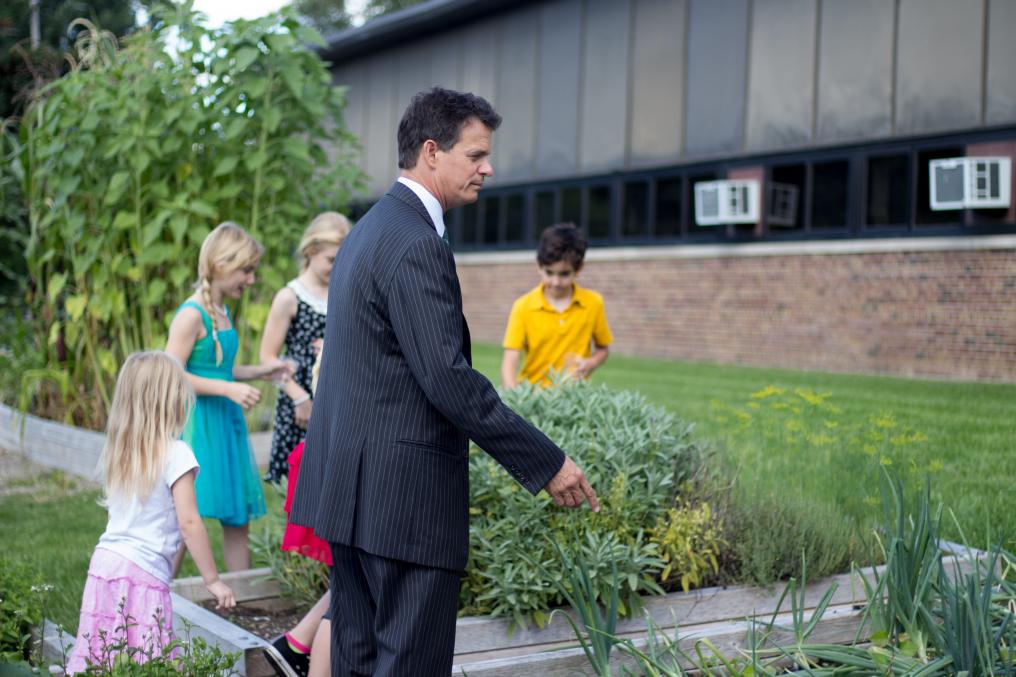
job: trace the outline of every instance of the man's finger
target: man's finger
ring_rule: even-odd
[[[598,498],[595,491],[583,475],[580,482],[580,486],[591,508],[595,512],[599,512],[599,507]]]

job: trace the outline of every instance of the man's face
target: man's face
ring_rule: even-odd
[[[470,118],[461,128],[458,141],[447,151],[437,150],[435,160],[435,173],[437,196],[445,210],[475,202],[485,179],[493,175],[493,169],[489,161],[491,149],[492,131],[476,118]]]

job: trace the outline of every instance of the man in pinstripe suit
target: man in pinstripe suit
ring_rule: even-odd
[[[453,255],[446,241],[443,212],[476,200],[485,179],[494,173],[489,160],[492,134],[502,120],[487,101],[474,95],[437,88],[414,96],[397,130],[401,177],[353,229],[340,250],[331,275],[324,355],[290,520],[312,528],[331,543],[334,564],[332,572],[332,675],[445,676],[451,671],[460,576],[468,557],[468,440],[473,439],[532,494],[545,488],[559,506],[579,507],[586,501],[598,511],[597,497],[579,468],[549,439],[503,404],[488,380],[471,368],[470,343]]]

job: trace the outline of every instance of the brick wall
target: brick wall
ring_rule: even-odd
[[[603,293],[617,353],[700,361],[836,371],[1016,382],[1016,249],[1007,248],[912,251],[690,256],[678,253],[672,258],[632,258],[632,254],[612,257],[608,250],[593,251],[579,282]],[[459,256],[465,313],[475,340],[500,343],[512,300],[539,282],[534,259]]]

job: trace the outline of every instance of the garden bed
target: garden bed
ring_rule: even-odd
[[[735,656],[744,651],[752,618],[790,627],[792,614],[780,605],[782,589],[740,586],[707,588],[644,598],[644,616],[620,620],[615,634],[632,641],[637,648],[645,644],[648,617],[672,638],[678,628],[681,648],[691,652],[695,643],[707,638],[724,656]],[[523,675],[560,676],[582,674],[590,665],[564,616],[555,613],[543,628],[532,626],[511,628],[508,619],[477,616],[457,619],[454,673],[476,677],[505,677]],[[865,599],[864,586],[858,573],[846,573],[808,584],[803,595],[806,617],[818,608],[828,590],[835,585],[835,592],[809,641],[832,644],[846,644],[866,638],[866,628],[860,627]],[[234,617],[256,616],[271,608],[292,610],[278,595],[278,586],[267,578],[271,570],[259,569],[229,574],[240,610]],[[174,593],[200,605],[210,599],[199,577],[174,580]],[[945,567],[949,573],[970,571],[974,565],[966,550],[952,544],[943,544]],[[219,632],[229,626],[246,633],[238,624],[215,615],[214,631]],[[612,665],[634,667],[626,655],[615,651]],[[777,631],[772,639],[790,644],[794,637],[788,632]],[[248,675],[258,652],[254,646],[248,653]],[[863,572],[871,579],[870,569]]]

